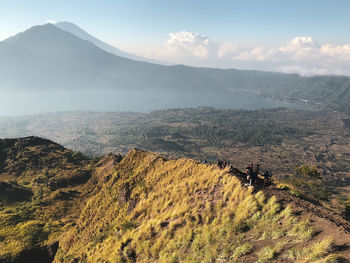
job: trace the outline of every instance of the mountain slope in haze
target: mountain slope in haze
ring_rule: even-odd
[[[293,197],[282,190],[278,191],[272,187],[258,192],[241,184],[242,173],[237,170],[219,169],[214,165],[199,163],[189,159],[169,160],[161,156],[138,149],[132,150],[124,157],[110,155],[94,160],[88,160],[50,141],[35,137],[0,140],[0,148],[2,157],[0,179],[2,185],[31,192],[33,196],[7,203],[1,203],[0,216],[0,262],[28,262],[28,257],[34,262],[142,262],[313,262],[320,260],[327,262],[339,262],[350,257],[348,224],[319,208],[315,214],[317,207]],[[27,163],[18,172],[9,169],[11,163]],[[306,211],[303,207],[313,208]],[[299,212],[293,212],[292,206]],[[29,161],[37,159],[37,163]]]
[[[0,42],[0,89],[13,92],[20,90],[30,91],[37,90],[51,91],[86,90],[100,91],[107,90],[144,90],[150,98],[161,93],[160,100],[171,99],[180,93],[182,97],[178,99],[178,106],[185,99],[190,98],[189,101],[194,101],[199,98],[204,98],[202,106],[217,106],[209,103],[215,99],[219,101],[227,99],[235,95],[230,91],[235,90],[248,92],[263,96],[281,99],[294,100],[306,99],[314,103],[322,104],[324,107],[350,113],[348,100],[350,95],[350,77],[332,76],[302,77],[295,74],[287,74],[247,70],[200,68],[190,67],[181,65],[167,66],[132,60],[115,55],[99,48],[90,42],[82,39],[51,24],[35,26],[15,36]],[[134,94],[123,95],[126,103],[132,102]],[[152,104],[151,100],[146,103]]]
[[[169,63],[165,63],[145,58],[132,54],[123,51],[117,48],[107,44],[89,34],[85,31],[76,25],[72,23],[64,21],[65,22],[58,22],[54,24],[53,25],[63,30],[73,34],[80,38],[84,40],[86,40],[92,43],[98,47],[110,53],[123,57],[134,60],[160,64],[166,65]]]
[[[0,68],[2,89],[22,90],[87,89],[101,90],[106,89],[136,89],[159,88],[166,90],[171,89],[187,91],[210,90],[222,87],[215,77],[215,70],[193,68],[182,66],[166,66],[131,60],[114,55],[99,48],[88,41],[79,38],[50,24],[35,26],[15,36],[0,42]]]
[[[115,88],[120,86],[127,87],[130,82],[123,83],[126,79],[131,79],[131,75],[134,71],[136,75],[142,68],[143,63],[130,60],[110,54],[89,42],[79,38],[50,24],[33,27],[26,31],[4,41],[0,43],[0,67],[2,76],[1,81],[2,87],[12,89],[26,90],[81,89]]]

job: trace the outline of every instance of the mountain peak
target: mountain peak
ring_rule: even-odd
[[[95,38],[87,33],[87,32],[75,24],[71,22],[66,21],[63,21],[52,24],[52,25],[62,30],[66,31],[75,35],[85,40],[87,40],[91,39],[95,40],[97,38]]]
[[[58,22],[53,25],[57,27],[60,29],[68,32],[84,40],[86,40],[92,43],[98,47],[108,52],[118,56],[124,57],[129,59],[153,63],[168,65],[167,63],[163,63],[158,61],[156,61],[149,59],[123,51],[102,41],[98,39],[81,28],[75,24],[71,22],[65,21],[61,21],[63,22]]]
[[[77,27],[79,28],[77,25],[72,22],[66,21],[58,21],[60,22],[51,23],[56,26],[61,25],[67,25]]]
[[[38,40],[42,39],[43,35],[45,35],[49,34],[53,36],[57,36],[63,33],[63,34],[67,34],[68,33],[64,31],[55,26],[55,25],[51,23],[47,23],[45,24],[33,26],[28,29],[13,36],[3,41],[4,42],[9,42],[14,43],[12,42],[17,42],[20,40],[36,38]]]

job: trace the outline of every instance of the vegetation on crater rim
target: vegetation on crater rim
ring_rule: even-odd
[[[17,185],[32,192],[31,199],[15,200],[11,203],[2,204],[0,212],[1,227],[0,232],[0,258],[6,262],[22,262],[28,253],[33,253],[38,256],[58,262],[95,262],[99,261],[110,262],[212,262],[216,261],[241,262],[264,262],[268,260],[283,260],[287,262],[313,262],[320,259],[342,257],[342,251],[334,254],[337,240],[332,240],[316,231],[312,221],[306,216],[293,213],[291,206],[281,205],[275,197],[269,198],[262,192],[253,192],[242,185],[239,179],[225,170],[220,170],[214,165],[204,164],[188,159],[168,160],[158,155],[139,150],[133,150],[121,160],[120,156],[111,155],[91,161],[64,148],[46,142],[36,145],[25,145],[20,142],[15,150],[8,155],[2,166],[1,180],[12,186]],[[4,173],[8,167],[13,167],[10,159],[15,162],[21,159],[11,159],[22,151],[27,152],[26,158],[39,158],[38,162],[26,167],[21,172],[11,169],[9,173]],[[42,157],[58,163],[50,168],[51,163],[44,163]],[[40,150],[47,154],[39,155]],[[49,183],[53,180],[60,183]]]

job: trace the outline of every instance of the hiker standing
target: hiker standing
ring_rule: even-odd
[[[253,164],[249,164],[247,168],[247,181],[248,185],[252,186],[251,185],[253,184],[254,174],[253,168]]]
[[[253,178],[253,183],[254,185],[257,181],[260,171],[260,166],[261,165],[257,164],[255,166]]]
[[[250,180],[251,180],[250,176],[249,167],[246,167],[246,185],[250,185]]]

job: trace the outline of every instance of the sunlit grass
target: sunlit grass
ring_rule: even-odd
[[[27,213],[9,210],[0,211],[0,221],[7,224],[0,231],[0,255],[15,253],[46,240],[60,240],[60,247],[56,256],[56,262],[70,262],[76,257],[86,262],[240,262],[253,254],[261,263],[278,257],[299,260],[306,255],[312,260],[326,258],[331,252],[328,243],[316,243],[310,248],[285,250],[286,246],[312,240],[314,233],[308,220],[300,220],[294,215],[291,206],[282,208],[275,197],[267,199],[262,191],[253,194],[252,188],[247,188],[235,177],[213,165],[200,164],[192,160],[182,159],[168,161],[157,155],[141,151],[131,151],[118,166],[107,174],[101,175],[103,167],[96,169],[94,180],[98,181],[94,194],[75,210],[67,203],[61,202],[49,209],[63,208],[73,211],[72,215],[80,214],[78,218],[61,218],[57,220],[50,220],[26,218],[22,224],[11,223],[11,217],[31,215],[32,206],[40,207],[40,203],[31,203]],[[255,242],[265,242],[272,241],[270,245],[258,250]],[[43,196],[54,196],[54,193],[42,193]],[[110,176],[109,180],[105,181],[103,176]]]
[[[242,186],[238,179],[224,171],[218,169],[214,166],[199,164],[192,160],[182,159],[174,161],[166,161],[155,155],[143,152],[133,152],[122,161],[112,180],[100,193],[104,193],[90,200],[84,208],[77,227],[82,238],[70,247],[62,245],[70,253],[78,255],[84,253],[93,261],[105,259],[126,261],[131,260],[129,256],[135,254],[138,262],[193,262],[234,261],[250,253],[259,253],[261,262],[277,256],[283,249],[286,243],[278,242],[265,251],[255,251],[253,242],[257,240],[274,239],[291,236],[296,240],[304,241],[312,237],[312,232],[307,221],[300,223],[293,214],[291,207],[281,208],[274,197],[267,200],[262,192],[254,193],[249,189]],[[128,211],[129,203],[117,204],[119,187],[127,181],[132,189],[129,199],[138,199],[139,201],[134,209]],[[99,229],[114,229],[114,234],[103,240],[98,244],[91,244],[91,240]],[[90,242],[90,249],[83,252],[86,242]],[[67,235],[66,239],[73,235],[78,233],[74,232]]]
[[[313,242],[312,244],[305,248],[292,248],[288,253],[288,258],[297,262],[315,262],[320,259],[325,257],[330,253],[332,252],[333,246],[333,239],[331,238],[325,238],[318,242]],[[332,262],[330,260],[336,256],[332,255],[331,255],[327,257],[330,262]]]

